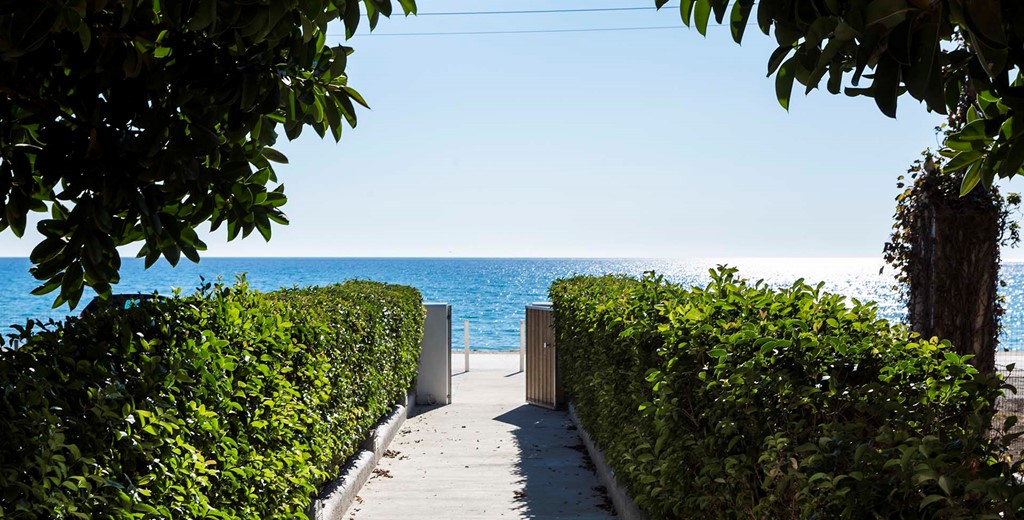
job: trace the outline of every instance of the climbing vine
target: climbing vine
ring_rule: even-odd
[[[999,284],[1000,246],[1015,246],[1020,240],[1019,224],[1013,217],[1020,212],[1021,196],[1012,192],[1004,198],[995,186],[988,189],[977,189],[961,197],[962,174],[945,172],[943,158],[926,151],[908,170],[907,175],[899,177],[898,186],[902,191],[898,196],[892,233],[883,250],[884,260],[895,270],[896,288],[907,305],[909,323],[914,330],[927,337],[937,336],[950,340],[961,354],[974,354],[974,365],[984,372],[994,370],[994,349],[998,343],[999,321],[1004,310],[996,289]]]

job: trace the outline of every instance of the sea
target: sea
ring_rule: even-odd
[[[196,264],[183,261],[175,268],[161,261],[147,270],[140,259],[125,259],[121,271],[121,283],[115,286],[114,293],[193,293],[202,280],[232,282],[243,274],[251,287],[266,292],[283,287],[326,285],[353,279],[365,279],[417,287],[428,302],[445,302],[452,305],[453,348],[463,348],[463,325],[468,322],[471,350],[502,351],[519,349],[519,327],[527,304],[548,300],[548,288],[554,279],[575,275],[623,274],[637,276],[651,270],[676,283],[705,286],[710,280],[708,270],[722,264],[738,268],[741,276],[753,280],[762,279],[774,286],[786,286],[801,278],[811,283],[824,282],[825,290],[863,301],[876,302],[881,316],[893,320],[902,320],[906,312],[894,286],[893,271],[876,258],[744,258],[722,259],[510,258],[227,258],[209,257]],[[27,258],[0,258],[0,277],[5,287],[0,293],[0,337],[11,333],[10,324],[24,324],[28,319],[59,320],[68,315],[77,315],[93,295],[87,292],[77,309],[51,308],[54,295],[34,296],[29,293],[39,284],[29,273],[30,263]],[[1001,350],[1024,350],[1024,263],[1004,262],[1000,274],[1006,285],[1000,289],[1007,310],[1002,321]]]

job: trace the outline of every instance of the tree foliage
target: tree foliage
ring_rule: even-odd
[[[43,283],[33,293],[44,294],[59,289],[55,304],[77,305],[86,285],[107,296],[119,277],[120,257],[116,247],[142,242],[140,253],[148,268],[162,256],[174,266],[182,255],[195,262],[205,247],[195,230],[205,222],[226,227],[228,240],[256,231],[269,240],[273,223],[288,223],[280,207],[287,201],[272,164],[288,161],[274,146],[280,127],[293,140],[308,126],[320,135],[340,139],[344,125],[356,126],[355,104],[367,104],[349,85],[345,70],[351,47],[327,45],[328,23],[340,19],[348,38],[356,32],[364,9],[371,29],[392,11],[391,0],[178,0],[0,0],[0,230],[23,236],[30,212],[49,212],[37,227],[44,237],[31,254],[32,274]],[[405,14],[415,13],[415,0],[397,0]]]
[[[824,83],[829,93],[871,97],[885,115],[895,118],[898,98],[905,93],[924,103],[929,110],[961,119],[963,127],[948,136],[942,154],[950,159],[945,168],[949,171],[965,171],[960,191],[965,194],[980,183],[989,188],[995,176],[1010,177],[1021,172],[1024,162],[1024,83],[1020,78],[1024,57],[1024,3],[1014,0],[765,0],[681,0],[680,9],[683,22],[705,35],[710,19],[730,25],[734,41],[740,43],[751,20],[765,35],[773,34],[779,46],[768,60],[768,76],[774,75],[778,101],[788,109],[794,84],[804,85],[807,94]],[[656,0],[659,8],[669,0]]]

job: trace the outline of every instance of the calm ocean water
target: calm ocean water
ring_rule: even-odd
[[[175,269],[161,262],[146,271],[139,260],[126,260],[122,268],[122,280],[114,292],[159,292],[167,295],[176,287],[189,294],[200,282],[200,275],[210,281],[220,277],[229,281],[244,272],[251,286],[264,291],[293,286],[323,285],[355,278],[409,285],[420,289],[426,301],[447,302],[453,306],[453,341],[457,349],[462,347],[462,320],[470,320],[471,348],[483,350],[506,350],[518,348],[519,326],[526,304],[547,299],[547,290],[552,280],[570,275],[618,273],[638,275],[651,269],[673,281],[690,284],[703,284],[708,281],[707,270],[721,263],[740,268],[740,274],[752,280],[763,279],[774,285],[786,285],[801,277],[811,282],[825,281],[827,290],[865,301],[876,301],[884,318],[901,319],[904,310],[892,290],[891,270],[880,276],[881,261],[870,259],[733,259],[711,260],[629,259],[366,258],[204,258],[199,265],[184,261]],[[0,295],[0,334],[6,334],[10,323],[24,323],[27,318],[60,318],[69,313],[66,309],[50,310],[53,294],[41,297],[29,295],[37,283],[28,272],[30,261],[20,258],[0,258],[0,279],[7,283]],[[1024,263],[1004,263],[1001,275],[1008,285],[1002,289],[1009,309],[1004,317],[1003,349],[1024,350]],[[86,295],[76,312],[90,300]]]

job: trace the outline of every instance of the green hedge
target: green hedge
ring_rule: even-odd
[[[303,518],[319,487],[338,475],[347,458],[354,454],[371,426],[388,412],[410,386],[415,374],[424,317],[420,293],[413,288],[358,281],[322,288],[283,290],[265,295],[251,290],[243,281],[233,287],[207,285],[196,296],[155,300],[125,310],[106,310],[32,333],[24,331],[21,349],[0,351],[0,484],[0,518]]]
[[[705,288],[687,288],[669,284],[651,274],[640,280],[618,277],[578,277],[554,282],[549,293],[554,304],[560,370],[580,418],[640,506],[653,519],[692,518],[969,518],[1016,518],[1023,514],[1024,490],[1011,475],[1021,468],[1008,463],[1002,447],[1015,436],[990,434],[994,400],[1005,386],[996,376],[982,376],[941,342],[916,338],[903,328],[877,318],[875,306],[842,299],[801,282],[778,290],[738,279],[733,268],[711,271],[713,281]]]

